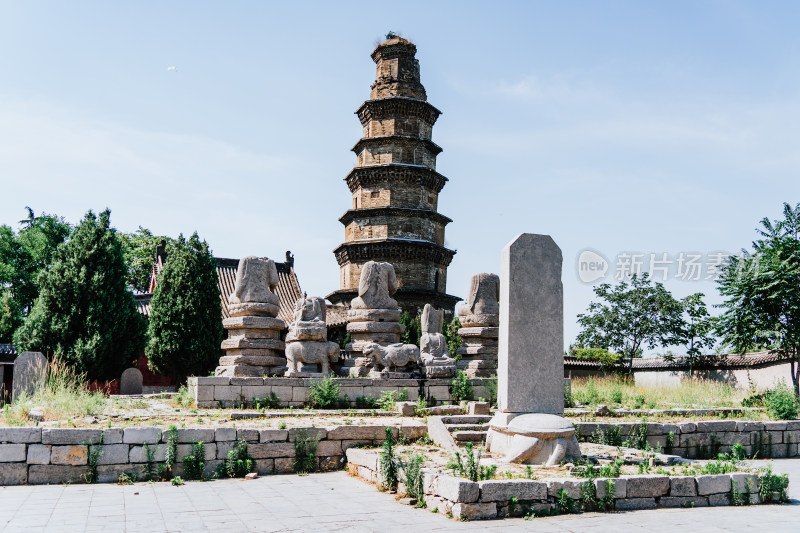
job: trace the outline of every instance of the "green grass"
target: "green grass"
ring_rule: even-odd
[[[608,376],[604,377],[576,378],[572,379],[572,397],[577,404],[584,405],[605,404],[620,408],[637,408],[666,409],[678,407],[690,408],[707,407],[741,407],[741,400],[746,395],[746,391],[739,390],[727,384],[697,379],[684,379],[679,386],[672,385],[638,386],[625,377]]]
[[[85,375],[76,373],[61,362],[57,360],[48,363],[48,376],[45,386],[30,395],[22,394],[3,410],[4,421],[6,425],[29,425],[28,414],[35,407],[41,408],[44,412],[44,420],[62,420],[101,413],[105,407],[107,398],[103,393],[90,391],[87,387]]]

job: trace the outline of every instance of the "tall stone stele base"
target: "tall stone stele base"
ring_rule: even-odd
[[[480,273],[472,276],[469,294],[466,305],[460,308],[458,312],[462,327],[457,332],[462,338],[462,346],[456,351],[461,357],[457,364],[459,369],[463,371],[468,377],[488,377],[497,373],[497,369],[499,325],[499,307],[498,302],[500,286],[500,280],[496,274]]]
[[[553,466],[564,460],[573,460],[581,456],[573,425],[562,416],[564,407],[563,376],[563,289],[561,279],[562,253],[549,235],[521,234],[503,249],[500,282],[500,320],[498,366],[498,411],[491,421],[487,441],[489,452],[502,456],[508,462]]]
[[[244,377],[281,376],[286,369],[285,344],[280,339],[280,333],[286,326],[282,319],[276,318],[279,311],[279,297],[272,292],[278,284],[277,270],[273,261],[268,259],[251,256],[242,259],[239,264],[234,291],[229,297],[228,307],[231,317],[223,320],[223,326],[228,332],[228,338],[224,340],[221,347],[226,353],[221,359],[214,375],[229,377]]]
[[[367,376],[386,378],[411,378],[410,368],[397,368],[392,362],[408,355],[410,348],[402,348],[407,346],[416,348],[416,360],[420,359],[418,347],[411,345],[403,345],[400,341],[405,328],[399,321],[401,313],[396,300],[392,298],[398,287],[394,268],[390,263],[370,261],[363,266],[359,283],[358,297],[353,299],[348,314],[347,332],[351,335],[351,341],[344,349],[355,353],[355,356],[343,361],[343,372],[352,377]],[[369,371],[379,365],[380,371]],[[382,348],[391,348],[388,354]],[[382,363],[376,365],[376,360]]]

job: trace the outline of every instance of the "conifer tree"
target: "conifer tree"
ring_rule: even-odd
[[[140,355],[144,342],[145,323],[137,311],[133,297],[125,282],[126,269],[120,240],[115,230],[110,227],[110,212],[108,208],[97,216],[90,210],[67,241],[56,249],[50,267],[39,275],[39,293],[24,325],[15,333],[15,343],[23,350],[41,351],[51,358],[57,357],[78,372],[86,374],[89,379],[108,380],[115,379]]]
[[[222,330],[220,297],[217,284],[216,263],[205,241],[201,241],[195,232],[188,241],[182,236],[168,247],[168,259],[158,278],[151,305],[146,352],[151,370],[181,380],[190,375],[206,375],[217,363],[221,352]]]

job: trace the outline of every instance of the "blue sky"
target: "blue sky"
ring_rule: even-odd
[[[437,169],[450,179],[440,198],[440,211],[454,220],[447,229],[447,245],[459,250],[449,270],[448,293],[465,295],[471,273],[499,270],[500,249],[519,232],[550,233],[564,253],[565,341],[571,342],[578,330],[574,319],[591,301],[591,285],[578,281],[575,258],[588,247],[612,261],[621,252],[676,256],[681,252],[737,251],[750,243],[761,217],[778,218],[783,202],[800,202],[800,38],[797,29],[800,7],[796,2],[673,1],[669,2],[402,2],[402,6],[369,2],[0,2],[0,223],[13,224],[25,216],[25,205],[77,221],[87,209],[111,208],[113,225],[126,232],[141,225],[161,234],[199,233],[219,256],[266,255],[280,260],[287,249],[293,250],[301,285],[309,294],[324,295],[338,287],[338,267],[331,252],[345,237],[338,217],[351,205],[344,179],[356,160],[349,150],[362,133],[354,110],[368,97],[375,70],[368,53],[389,29],[415,41],[428,100],[444,112],[434,129],[434,140],[444,148]],[[718,303],[714,283],[670,279],[665,284],[679,296],[702,290]]]

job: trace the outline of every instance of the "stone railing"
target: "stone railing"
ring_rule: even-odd
[[[457,519],[485,519],[518,516],[533,512],[550,512],[557,509],[557,501],[562,489],[575,505],[582,496],[581,488],[584,483],[594,483],[597,500],[606,497],[607,480],[612,479],[614,492],[611,504],[613,510],[633,510],[678,507],[702,507],[732,504],[734,482],[738,493],[750,503],[760,503],[757,475],[752,473],[737,473],[717,475],[679,476],[656,475],[624,476],[617,478],[597,478],[590,480],[575,478],[555,478],[538,481],[523,479],[474,481],[426,470],[423,474],[423,486],[427,508]],[[381,484],[378,466],[379,455],[373,450],[351,449],[346,452],[349,472],[371,483]]]
[[[260,401],[274,393],[278,397],[281,407],[302,406],[307,399],[310,383],[319,379],[304,378],[210,377],[192,377],[187,381],[198,408],[235,407],[253,405],[256,399]],[[367,397],[377,399],[385,390],[400,393],[405,389],[409,400],[415,402],[421,393],[426,399],[435,398],[438,403],[447,403],[451,401],[450,380],[444,379],[382,379],[360,378],[336,378],[342,394],[354,406],[357,397]],[[487,378],[470,379],[475,399],[482,397],[488,398]]]
[[[748,456],[754,455],[758,458],[775,458],[794,457],[800,455],[800,420],[788,421],[772,421],[715,420],[677,423],[637,422],[574,422],[580,440],[596,440],[601,432],[608,436],[617,427],[623,440],[634,434],[641,434],[646,426],[646,441],[655,449],[661,448],[666,453],[688,458],[713,457],[718,452],[730,452],[735,444],[741,444]]]
[[[147,462],[145,442],[154,453],[153,462],[156,467],[164,462],[167,449],[167,430],[157,427],[140,427],[97,429],[75,429],[28,427],[0,428],[0,485],[72,483],[81,483],[89,470],[90,451],[100,451],[96,465],[98,482],[116,482],[121,474],[125,473],[136,479],[142,476]],[[385,440],[385,427],[391,427],[395,436],[412,440],[426,435],[426,426],[421,422],[415,425],[392,426],[378,425],[345,425],[326,428],[256,429],[229,427],[177,429],[177,463],[173,475],[183,475],[182,461],[184,457],[191,454],[192,443],[203,441],[205,446],[204,471],[210,476],[224,460],[239,440],[248,442],[248,452],[255,461],[255,470],[262,474],[292,472],[295,457],[294,442],[299,431],[305,431],[319,440],[316,449],[316,466],[321,470],[333,470],[343,468],[345,450],[357,445],[379,445]]]

